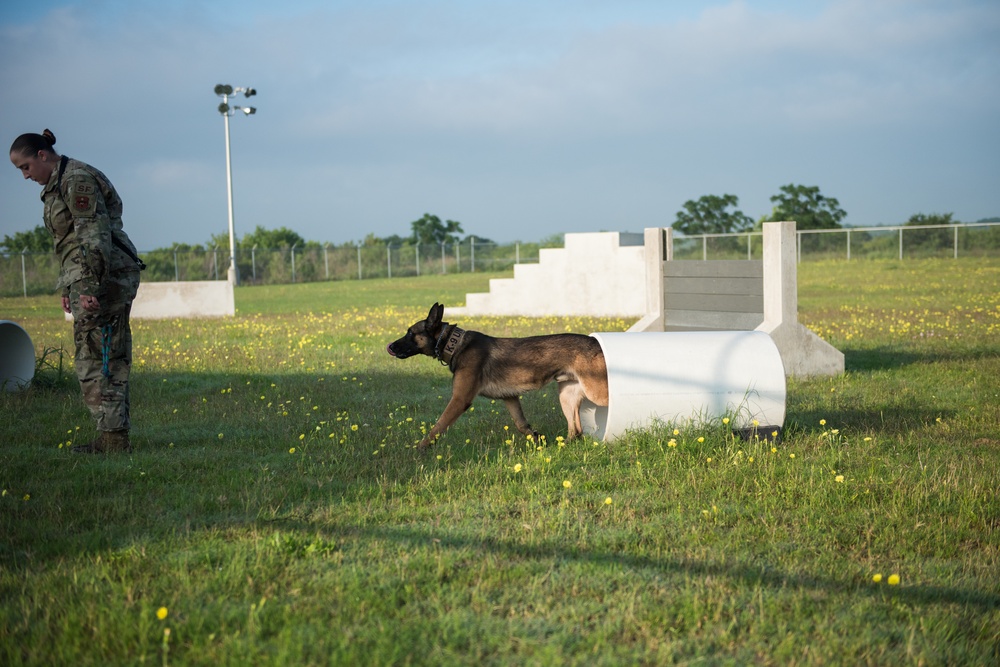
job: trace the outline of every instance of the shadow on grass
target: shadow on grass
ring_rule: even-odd
[[[601,566],[620,567],[671,574],[683,574],[702,577],[713,576],[729,578],[748,586],[766,586],[778,589],[797,588],[835,592],[842,592],[847,589],[873,596],[891,595],[896,598],[917,604],[956,604],[977,606],[985,610],[1000,609],[1000,595],[975,590],[921,585],[890,587],[886,585],[864,585],[827,577],[793,574],[774,568],[735,563],[715,563],[679,558],[653,558],[628,554],[574,549],[555,543],[527,545],[510,540],[491,538],[482,539],[428,532],[412,528],[389,526],[372,526],[333,530],[300,524],[294,528],[313,534],[319,532],[335,538],[354,537],[365,539],[384,539],[416,547],[424,547],[431,543],[461,551],[471,550],[486,551],[504,557],[518,559],[574,561]]]
[[[934,424],[937,419],[950,420],[958,414],[953,410],[935,409],[922,409],[911,406],[892,404],[880,406],[850,408],[838,407],[826,409],[807,409],[789,408],[786,429],[786,438],[805,431],[817,431],[837,428],[840,432],[848,431],[855,434],[876,433],[883,437],[909,434],[916,430],[928,427]],[[826,425],[820,425],[820,421],[825,421]]]
[[[980,362],[984,359],[1000,357],[1000,349],[984,346],[981,341],[977,344],[965,347],[955,346],[946,348],[935,346],[935,348],[922,351],[914,351],[911,346],[907,349],[889,346],[857,348],[845,347],[841,350],[845,356],[845,371],[861,373],[893,370],[919,364],[950,363],[968,363],[971,371],[973,364]]]

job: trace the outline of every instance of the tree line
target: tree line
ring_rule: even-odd
[[[759,230],[763,222],[794,220],[799,230],[831,229],[842,228],[841,222],[847,215],[836,198],[824,196],[818,186],[790,184],[781,187],[779,193],[771,197],[772,211],[756,221],[738,209],[740,199],[734,194],[705,195],[696,200],[687,200],[671,225],[673,229],[685,235],[734,233]],[[425,213],[422,217],[410,223],[410,234],[406,236],[395,234],[385,237],[368,234],[360,243],[348,242],[338,247],[413,246],[452,244],[468,241],[460,222]],[[339,246],[304,239],[300,234],[286,227],[270,230],[259,227],[236,240],[239,250],[294,248],[305,250]],[[52,252],[53,240],[42,224],[31,230],[5,235],[0,245],[0,251],[7,253],[31,252],[36,253]],[[147,252],[201,252],[215,248],[229,248],[228,234],[213,235],[205,246],[176,243],[168,248],[155,249]],[[918,214],[913,215],[903,224],[909,226],[957,224],[952,213]],[[476,241],[484,244],[493,243],[487,238],[476,235]],[[979,221],[1000,221],[999,217]]]

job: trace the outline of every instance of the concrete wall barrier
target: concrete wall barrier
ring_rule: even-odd
[[[797,267],[795,222],[764,222],[763,229],[763,257],[761,261],[739,260],[672,260],[672,229],[650,228],[645,233],[646,313],[629,331],[636,332],[706,330],[755,330],[769,334],[780,350],[786,374],[797,377],[841,374],[845,368],[844,355],[797,321]]]
[[[235,315],[235,305],[233,284],[228,281],[180,281],[176,282],[141,282],[136,298],[132,304],[131,319],[157,319],[215,317],[230,317]],[[67,314],[66,319],[71,320],[72,316]]]

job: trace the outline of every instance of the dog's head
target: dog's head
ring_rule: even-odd
[[[387,352],[392,356],[403,359],[419,354],[435,357],[435,347],[443,327],[446,323],[442,322],[444,308],[442,304],[436,303],[431,307],[426,319],[418,321],[410,327],[405,335],[387,346]]]

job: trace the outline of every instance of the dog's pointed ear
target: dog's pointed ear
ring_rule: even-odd
[[[430,309],[427,319],[427,326],[431,329],[440,325],[443,318],[444,306],[436,302]]]

